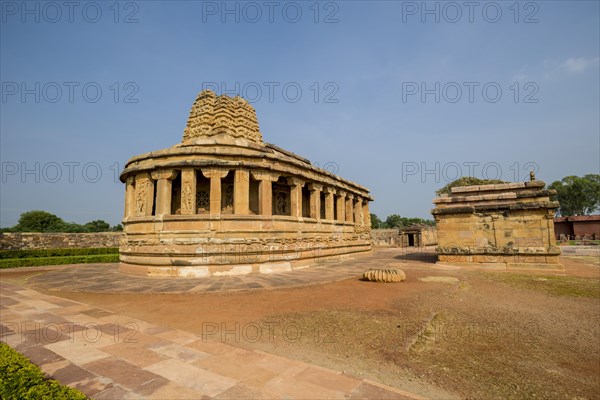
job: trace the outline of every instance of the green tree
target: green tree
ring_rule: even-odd
[[[86,232],[86,230],[84,226],[80,224],[70,222],[66,222],[62,231],[62,232],[71,233],[81,233]]]
[[[84,226],[86,232],[105,232],[110,231],[110,224],[102,220],[97,220],[86,223]]]
[[[437,195],[444,194],[444,193],[448,194],[451,192],[451,188],[461,186],[481,185],[492,184],[497,184],[506,183],[505,181],[494,179],[482,179],[474,177],[466,176],[468,177],[462,177],[455,180],[449,183],[445,186],[437,191],[436,192]]]
[[[376,214],[372,213],[370,213],[371,223],[371,228],[374,229],[378,229],[383,226],[381,225],[383,224]]]
[[[385,222],[386,229],[387,228],[391,228],[402,227],[403,225],[403,219],[400,215],[396,214],[391,214],[393,215],[388,216]]]
[[[427,226],[435,226],[436,224],[434,220],[424,219],[422,223]]]
[[[118,224],[116,225],[112,227],[111,226],[111,231],[116,232],[122,232],[123,230],[123,226],[120,224]]]
[[[413,225],[423,225],[434,226],[436,221],[413,217],[402,217],[396,214],[391,214],[393,215],[388,216],[386,220],[384,225],[388,228],[396,228],[396,227],[400,228],[407,227]]]
[[[431,226],[435,225],[435,221],[431,220],[428,220],[420,218],[409,218],[403,217],[402,219],[402,223],[401,227],[407,227],[413,225],[426,225]]]
[[[37,210],[26,212],[21,214],[17,225],[13,229],[18,232],[59,232],[64,229],[65,223],[62,219],[55,215],[45,211]]]
[[[562,216],[589,215],[600,208],[600,175],[596,174],[588,174],[583,177],[573,176],[564,177],[561,181],[555,181],[548,187],[557,191],[556,200],[560,202],[559,213]]]

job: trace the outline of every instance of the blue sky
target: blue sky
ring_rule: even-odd
[[[77,2],[71,9],[62,2],[0,2],[1,148],[2,178],[0,226],[13,226],[22,212],[41,208],[80,224],[98,218],[116,225],[123,214],[124,186],[115,178],[131,156],[172,146],[180,141],[191,104],[202,87],[211,87],[248,96],[255,107],[265,142],[275,143],[370,189],[375,200],[370,209],[383,219],[390,214],[429,218],[435,190],[462,174],[513,181],[529,179],[529,169],[536,169],[538,178],[549,183],[568,175],[600,173],[599,1],[473,2],[470,10],[463,2],[344,1],[249,2],[155,1],[115,2]]]

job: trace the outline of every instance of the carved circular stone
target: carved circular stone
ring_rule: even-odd
[[[406,279],[406,275],[402,270],[394,269],[371,269],[363,273],[362,279],[367,281],[389,283],[401,282]]]

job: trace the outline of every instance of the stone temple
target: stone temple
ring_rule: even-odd
[[[152,276],[198,277],[286,271],[371,251],[369,203],[372,199],[368,189],[315,166],[306,159],[263,141],[254,108],[240,96],[233,98],[206,90],[200,93],[193,104],[181,143],[166,149],[135,156],[128,161],[120,177],[126,185],[124,225],[124,236],[120,248],[120,272]]]
[[[438,243],[438,264],[447,264],[455,266],[475,266],[504,269],[563,269],[558,260],[560,251],[556,244],[553,219],[559,204],[550,198],[557,192],[544,189],[545,183],[540,181],[453,187],[450,194],[444,194],[434,199],[435,209],[431,210],[436,222]]]

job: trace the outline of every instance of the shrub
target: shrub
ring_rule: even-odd
[[[455,180],[449,183],[445,186],[437,191],[436,192],[437,195],[444,194],[444,193],[449,194],[453,187],[464,186],[478,185],[497,184],[502,184],[508,182],[496,179],[482,179],[474,177],[466,176],[468,177],[462,177]]]
[[[50,257],[18,258],[0,259],[0,269],[34,266],[63,265],[66,264],[94,263],[114,263],[119,261],[119,254],[98,254],[96,255],[66,256]]]
[[[5,399],[86,399],[85,395],[77,390],[63,385],[55,380],[47,379],[39,368],[24,357],[5,344],[0,342],[0,398]]]
[[[118,248],[57,248],[55,249],[18,250],[0,250],[0,259],[27,258],[47,257],[64,256],[96,255],[103,254],[118,254]]]

